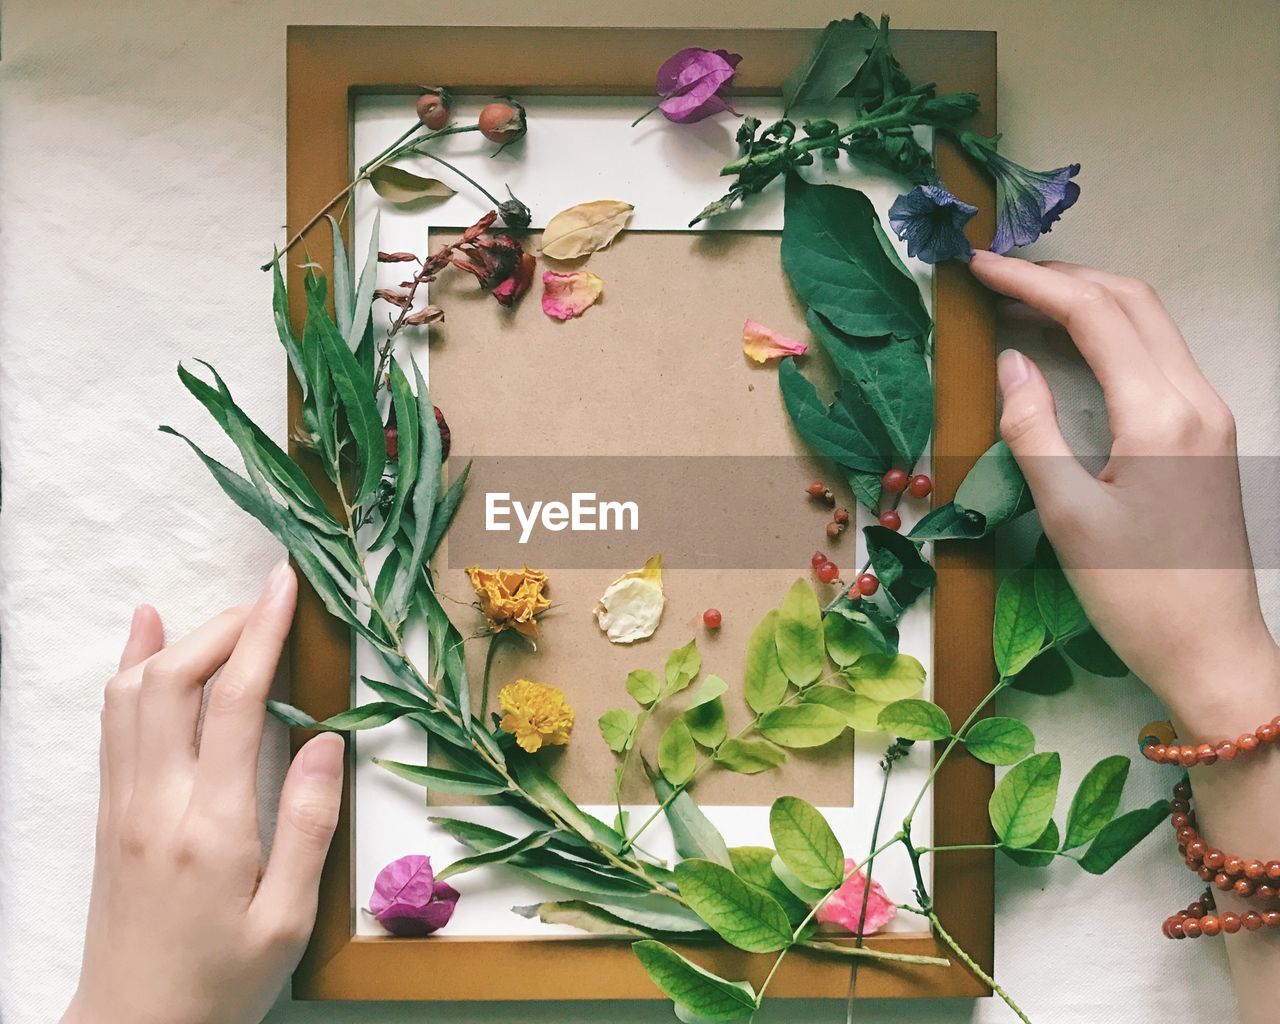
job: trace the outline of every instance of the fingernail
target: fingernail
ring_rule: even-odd
[[[144,614],[147,607],[145,604],[140,604],[135,607],[132,616],[130,630],[130,636],[135,636],[141,626]]]
[[[280,593],[291,574],[291,569],[288,560],[285,559],[275,566],[268,576],[262,589],[260,599],[267,600]]]
[[[323,733],[305,745],[299,756],[301,760],[301,772],[305,777],[318,780],[331,781],[342,777],[345,745],[341,737],[333,733]]]
[[[1015,349],[1006,349],[1000,353],[997,362],[997,372],[998,380],[1002,393],[1007,395],[1011,391],[1027,381],[1030,377],[1030,364],[1026,357],[1019,351]]]

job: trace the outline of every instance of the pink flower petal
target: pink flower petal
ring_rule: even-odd
[[[694,46],[680,51],[663,63],[657,72],[656,89],[661,98],[659,107],[668,119],[678,123],[692,123],[730,108],[719,92],[734,76],[742,56],[722,50],[711,51]]]
[[[838,925],[856,934],[862,913],[863,900],[866,889],[866,875],[859,869],[846,880],[841,886],[817,911],[816,918],[819,922]],[[867,911],[862,934],[869,935],[879,931],[896,915],[897,909],[879,882],[873,880],[867,902]],[[846,875],[856,867],[854,860],[847,859],[845,863]]]
[[[548,271],[543,274],[542,308],[548,316],[562,321],[577,317],[598,300],[602,293],[603,285],[601,278],[587,270],[567,273]]]
[[[447,924],[455,909],[460,894],[448,884],[435,882],[429,858],[421,855],[408,855],[390,863],[378,873],[370,899],[370,912],[391,934],[403,936],[421,936],[430,934]]]
[[[747,320],[744,325],[742,341],[744,354],[761,364],[772,358],[803,355],[807,352],[808,344],[785,336],[752,320]]]

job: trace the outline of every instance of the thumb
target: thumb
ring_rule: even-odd
[[[1017,349],[1005,349],[1000,355],[997,364],[998,379],[1003,401],[999,431],[1013,454],[1031,490],[1037,506],[1043,514],[1076,502],[1086,493],[1083,489],[1097,484],[1075,457],[1063,436],[1057,420],[1055,401],[1044,375],[1032,361]]]

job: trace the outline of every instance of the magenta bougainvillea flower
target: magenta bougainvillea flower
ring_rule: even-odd
[[[1080,195],[1080,186],[1072,180],[1080,171],[1080,164],[1075,163],[1047,171],[1033,171],[1001,155],[995,148],[999,137],[987,138],[965,131],[960,140],[967,152],[984,164],[995,180],[997,191],[997,226],[991,250],[1002,255],[1013,248],[1030,244],[1049,231],[1062,214],[1076,203]]]
[[[898,197],[888,211],[889,222],[898,237],[906,242],[908,255],[932,264],[958,258],[967,260],[972,253],[972,248],[964,233],[964,225],[977,213],[977,208],[960,200],[940,185],[921,185]]]
[[[370,912],[391,933],[398,936],[426,936],[445,926],[452,917],[460,894],[450,886],[436,880],[428,856],[408,855],[391,862],[378,873],[370,900]]]
[[[862,914],[864,895],[866,891],[866,876],[862,870],[855,871],[856,865],[852,859],[845,859],[845,873],[850,876],[817,911],[816,918],[819,922],[838,925],[856,934]],[[881,929],[896,915],[897,909],[878,882],[872,881],[867,903],[866,915],[861,934],[870,935]]]
[[[661,65],[656,75],[656,89],[660,99],[658,107],[669,120],[679,123],[692,123],[726,110],[733,110],[721,92],[734,77],[741,55],[722,50],[712,51],[691,46],[678,52]]]

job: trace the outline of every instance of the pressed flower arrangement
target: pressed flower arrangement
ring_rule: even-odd
[[[467,467],[443,477],[449,430],[415,365],[395,354],[395,338],[444,314],[419,302],[419,289],[444,272],[468,272],[503,305],[516,305],[535,280],[535,260],[516,232],[531,219],[523,202],[489,195],[496,209],[432,256],[378,252],[376,232],[364,269],[352,275],[336,218],[332,283],[311,267],[305,279],[306,323],[298,336],[290,326],[279,256],[273,261],[276,326],[303,396],[303,437],[339,498],[333,512],[294,461],[248,418],[210,367],[212,383],[181,368],[180,377],[235,443],[246,465],[242,476],[191,445],[230,497],[280,538],[327,608],[381,656],[385,678],[365,680],[379,700],[320,722],[285,704],[272,710],[294,726],[348,731],[407,721],[446,754],[450,768],[383,761],[385,770],[438,792],[486,799],[522,812],[525,829],[502,831],[461,818],[436,821],[471,853],[437,871],[423,853],[388,864],[366,898],[368,911],[395,935],[430,935],[467,907],[449,879],[500,862],[526,872],[564,895],[518,912],[626,941],[683,1021],[748,1019],[760,1007],[784,958],[797,947],[845,959],[942,965],[945,960],[861,948],[861,940],[899,913],[915,914],[1025,1021],[1014,1000],[952,939],[931,898],[920,858],[959,848],[926,845],[912,820],[944,762],[964,756],[1011,767],[991,797],[992,848],[1030,867],[1066,856],[1094,874],[1109,869],[1164,817],[1164,802],[1116,816],[1130,762],[1106,757],[1087,774],[1060,829],[1053,817],[1061,768],[1058,754],[1037,751],[1031,730],[1015,719],[981,715],[1006,687],[1050,693],[1071,681],[1067,659],[1104,675],[1126,671],[1088,624],[1046,544],[998,590],[993,643],[999,678],[959,725],[921,695],[925,680],[920,661],[898,648],[897,622],[936,581],[924,544],[980,538],[1031,508],[1028,491],[1008,451],[999,445],[979,461],[956,494],[903,535],[895,508],[904,493],[927,495],[916,468],[933,430],[932,323],[916,285],[885,239],[874,205],[856,188],[810,183],[802,168],[844,156],[900,174],[905,192],[887,215],[912,254],[931,263],[968,254],[963,226],[974,213],[940,182],[918,129],[950,133],[997,180],[997,247],[1032,242],[1077,200],[1076,167],[1032,173],[963,128],[978,99],[911,83],[894,58],[887,25],[860,16],[830,24],[783,90],[786,107],[816,112],[803,122],[742,120],[739,154],[723,168],[734,183],[697,218],[715,217],[781,178],[785,191],[782,268],[807,311],[812,339],[791,339],[751,320],[742,332],[746,357],[776,364],[782,401],[797,431],[880,523],[865,528],[869,563],[831,596],[799,580],[751,633],[740,688],[704,670],[696,642],[674,650],[661,666],[635,669],[624,680],[630,703],[600,717],[599,735],[616,756],[615,797],[630,772],[648,778],[658,809],[641,821],[602,821],[580,808],[546,769],[545,748],[595,740],[556,687],[522,678],[474,701],[459,633],[437,596],[430,564],[467,486]],[[820,812],[798,796],[781,797],[769,810],[770,846],[730,847],[695,803],[696,782],[709,771],[761,774],[784,764],[791,750],[826,746],[850,729],[887,737],[882,784],[913,743],[938,743],[934,768],[902,823],[873,832],[863,850],[845,850]],[[503,147],[525,132],[524,112],[511,100],[490,104],[475,125],[451,127],[448,92],[433,89],[419,101],[416,124],[365,167],[331,207],[366,180],[386,203],[431,202],[452,190],[394,165],[400,155],[426,156],[455,171],[429,145],[441,135],[470,130]],[[738,54],[689,48],[666,61],[657,77],[658,111],[676,125],[730,113]],[[548,604],[546,574],[524,569],[469,569],[478,603],[497,635],[534,638]],[[661,562],[656,558],[610,585],[595,613],[606,640],[627,643],[651,636],[663,612]],[[594,200],[549,220],[542,255],[572,260],[607,245],[628,224],[629,204]],[[776,958],[762,984],[720,977],[669,945],[716,941]],[[557,320],[582,316],[603,288],[594,273],[544,273],[543,310]],[[796,363],[815,342],[831,357],[841,380],[833,400],[824,399]],[[878,860],[904,855],[917,882],[911,895],[886,893],[874,876]],[[678,859],[661,864],[644,851],[643,833],[661,818],[672,830]],[[377,264],[413,264],[400,288],[376,288]],[[855,117],[842,123],[818,115],[838,97],[854,99]],[[425,665],[411,657],[405,636],[423,625],[430,640]],[[639,755],[639,739],[665,719],[653,765]],[[744,701],[751,721],[730,736],[726,702]],[[375,301],[393,310],[385,340],[372,330]],[[839,571],[814,557],[819,581]],[[837,508],[831,525],[843,530],[851,517]],[[706,627],[719,627],[720,611],[707,609]]]

